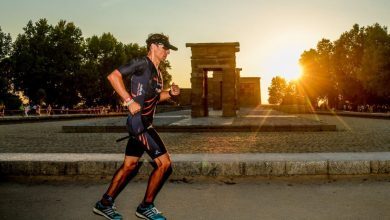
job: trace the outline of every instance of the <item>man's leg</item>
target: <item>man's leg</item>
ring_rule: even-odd
[[[139,141],[144,144],[145,150],[153,160],[154,160],[152,164],[154,168],[151,174],[149,179],[147,188],[143,202],[138,206],[136,212],[136,216],[144,219],[163,220],[167,219],[154,207],[153,202],[164,183],[172,172],[171,161],[164,144],[158,134],[153,128],[149,128],[146,132],[138,136]]]
[[[154,169],[149,178],[147,189],[145,195],[143,202],[144,205],[148,205],[153,203],[155,198],[165,182],[168,178],[172,172],[171,163],[171,161],[168,153],[166,153],[154,159],[155,165],[154,164]]]
[[[114,201],[119,194],[125,187],[128,183],[138,172],[140,166],[138,162],[140,158],[144,152],[144,149],[141,143],[135,139],[131,137],[127,144],[126,151],[126,155],[123,163],[113,176],[111,183],[106,192],[102,197],[102,199],[97,202],[93,208],[93,212],[97,214],[105,217],[108,219],[112,219],[119,220],[123,219],[121,214],[116,211],[116,207],[114,205]]]
[[[132,137],[130,137],[127,144],[126,149],[124,161],[122,165],[116,172],[113,177],[110,185],[103,197],[101,201],[104,205],[105,204],[113,203],[116,198],[123,189],[132,178],[136,176],[140,167],[139,160],[143,153],[144,153],[144,149],[143,145],[139,141]]]
[[[116,172],[106,193],[103,195],[101,200],[96,203],[93,209],[93,212],[99,215],[101,215],[108,219],[113,220],[122,220],[123,218],[121,214],[116,211],[116,207],[114,205],[114,201],[115,199],[121,191],[127,184],[136,174],[138,170],[138,165],[139,157],[130,156],[126,156],[124,161],[122,165]]]
[[[158,209],[154,206],[153,202],[164,183],[172,172],[171,163],[168,153],[163,154],[154,159],[155,164],[155,168],[152,173],[149,179],[147,188],[143,202],[138,206],[136,212],[136,216],[141,218],[151,220],[151,219],[156,220],[167,220]]]
[[[110,205],[116,198],[122,190],[123,190],[130,180],[136,176],[138,172],[140,167],[138,162],[140,158],[141,157],[129,156],[125,156],[125,157],[124,161],[122,165],[116,172],[113,177],[110,185],[106,192],[101,201],[103,205]]]

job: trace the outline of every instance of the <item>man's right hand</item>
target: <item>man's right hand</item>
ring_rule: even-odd
[[[131,114],[132,115],[134,115],[140,111],[141,107],[138,103],[134,101],[134,102],[129,105],[128,107],[129,111]]]

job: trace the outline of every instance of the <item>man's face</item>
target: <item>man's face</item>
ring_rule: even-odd
[[[162,44],[156,44],[156,46],[155,53],[158,58],[162,61],[164,61],[167,57],[170,52],[171,51]]]

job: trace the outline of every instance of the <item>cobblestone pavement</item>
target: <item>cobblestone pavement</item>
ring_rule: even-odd
[[[390,120],[347,117],[341,117],[326,115],[296,115],[301,118],[316,120],[330,124],[336,124],[338,131],[334,132],[233,132],[207,133],[160,133],[170,153],[240,153],[245,152],[268,153],[333,152],[365,152],[390,151]],[[61,126],[86,122],[90,123],[97,119],[48,122],[0,125],[0,153],[39,153],[43,152],[52,153],[120,153],[124,151],[126,140],[116,144],[115,140],[126,135],[125,133],[62,133]]]

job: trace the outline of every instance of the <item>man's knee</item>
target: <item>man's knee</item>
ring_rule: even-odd
[[[171,161],[169,160],[167,161],[165,161],[160,164],[159,167],[160,168],[166,171],[170,169],[172,169],[171,166]]]
[[[123,162],[123,167],[124,171],[129,172],[130,172],[138,168],[138,161],[132,160],[125,161],[127,160],[125,160],[124,164]]]
[[[134,171],[137,167],[137,163],[133,163],[129,164],[123,164],[123,168],[125,172],[130,172]]]
[[[171,171],[172,169],[171,165],[172,165],[171,161],[169,157],[161,157],[163,158],[158,158],[157,162],[156,160],[157,169],[161,169],[165,171]]]

